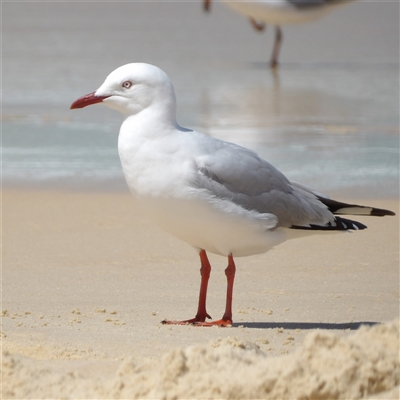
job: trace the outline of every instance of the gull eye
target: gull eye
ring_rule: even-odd
[[[124,81],[122,84],[123,87],[127,89],[131,87],[132,86],[132,82],[128,81]]]

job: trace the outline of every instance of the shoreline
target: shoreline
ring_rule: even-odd
[[[70,182],[62,180],[58,183],[54,182],[19,182],[17,183],[3,182],[2,187],[2,192],[21,192],[26,191],[30,192],[69,193],[106,194],[126,194],[132,196],[122,174],[119,180],[114,179],[99,181],[89,180],[76,183],[71,177]],[[366,201],[382,201],[389,200],[398,201],[400,206],[400,195],[399,188],[394,191],[389,192],[385,186],[379,189],[378,185],[363,185],[347,187],[334,188],[330,190],[322,190],[328,197],[340,201],[352,201],[357,200],[360,204]],[[304,185],[318,191],[318,184],[314,185]]]

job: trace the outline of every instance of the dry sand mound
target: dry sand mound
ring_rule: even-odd
[[[151,360],[138,364],[130,360],[123,361],[117,370],[107,378],[103,376],[89,377],[84,372],[77,374],[56,372],[48,366],[37,368],[30,360],[6,354],[3,358],[3,398],[119,398],[130,399],[145,398],[160,399],[200,398],[215,399],[325,399],[398,398],[400,368],[399,353],[399,320],[387,324],[361,328],[353,334],[340,338],[331,332],[315,331],[308,334],[301,347],[293,353],[285,356],[269,358],[261,352],[255,344],[241,342],[235,339],[223,339],[210,344],[179,348],[164,355],[160,361]]]

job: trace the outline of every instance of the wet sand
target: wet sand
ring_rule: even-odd
[[[3,398],[183,398],[242,398],[279,398],[283,396],[321,398],[328,393],[331,398],[360,398],[389,389],[399,383],[398,324],[369,328],[353,336],[355,330],[362,324],[370,325],[392,321],[399,315],[399,237],[398,200],[368,200],[369,204],[394,210],[397,217],[376,218],[358,217],[369,229],[360,232],[314,236],[287,242],[265,255],[237,259],[237,275],[234,292],[234,326],[230,328],[198,328],[190,326],[164,326],[159,323],[163,318],[182,319],[193,317],[196,309],[199,283],[199,265],[196,253],[188,246],[163,232],[136,213],[134,199],[127,193],[91,193],[5,189],[3,193],[3,307],[2,313],[3,365]],[[209,289],[208,311],[216,319],[223,314],[225,293],[224,258],[210,255],[213,268]],[[222,378],[221,370],[230,384],[218,394],[216,387]],[[293,387],[293,376],[301,381],[320,383]],[[278,373],[280,381],[269,387],[266,382]],[[348,368],[354,371],[353,379],[342,370]],[[228,391],[228,387],[242,387],[241,391]],[[301,371],[293,366],[305,364]],[[251,372],[253,379],[244,379]]]

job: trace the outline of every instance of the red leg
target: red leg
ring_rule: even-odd
[[[211,316],[207,313],[206,308],[206,302],[208,283],[210,275],[211,270],[211,266],[206,253],[204,250],[200,250],[201,267],[200,271],[201,275],[201,283],[199,296],[198,309],[194,322],[199,321],[204,322],[207,318],[211,319]]]
[[[201,275],[201,283],[199,297],[198,309],[195,318],[187,320],[181,321],[171,321],[165,320],[161,322],[164,324],[176,324],[181,325],[188,324],[192,324],[200,322],[205,322],[206,318],[212,319],[209,315],[206,310],[206,300],[208,283],[210,275],[211,270],[211,266],[206,253],[203,249],[200,252],[201,267],[200,271]]]
[[[211,5],[211,0],[204,0],[203,3],[204,12],[205,11],[210,11]]]
[[[265,24],[258,21],[252,18],[249,19],[254,29],[261,32],[262,30],[263,32],[265,28]]]
[[[229,255],[228,260],[228,266],[225,271],[226,277],[227,275],[227,290],[226,307],[223,319],[229,321],[232,325],[232,306],[233,288],[234,280],[235,276],[236,268],[232,255]]]
[[[272,69],[273,68],[277,68],[278,64],[278,59],[281,45],[283,38],[282,29],[278,26],[276,26],[276,28],[275,41],[272,55],[270,64]]]
[[[236,269],[232,254],[228,255],[228,265],[226,269],[225,268],[225,272],[227,279],[227,288],[226,305],[225,312],[221,320],[214,321],[208,322],[196,322],[195,325],[198,326],[213,326],[217,325],[223,327],[232,325],[233,321],[232,320],[232,304],[233,288],[234,280]]]

